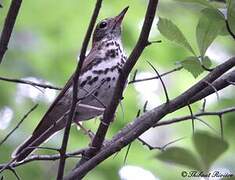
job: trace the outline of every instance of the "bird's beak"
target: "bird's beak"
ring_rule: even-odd
[[[127,7],[122,10],[120,14],[115,17],[114,18],[114,23],[113,28],[117,27],[115,26],[120,26],[125,15],[129,7],[128,5]]]

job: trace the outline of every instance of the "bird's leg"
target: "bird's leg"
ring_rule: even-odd
[[[76,123],[79,127],[84,133],[86,135],[88,135],[92,142],[94,135],[94,133],[89,129],[87,130],[84,126],[83,128],[82,124],[76,121]]]

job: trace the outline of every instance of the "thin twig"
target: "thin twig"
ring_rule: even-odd
[[[172,145],[172,144],[177,142],[183,139],[185,139],[185,137],[181,137],[181,138],[176,139],[172,141],[171,141],[163,146],[162,147],[163,151],[164,150],[170,145]]]
[[[42,147],[32,146],[30,145],[34,143],[31,143],[31,144],[21,152],[18,154],[12,159],[7,164],[6,162],[5,166],[0,169],[0,173],[3,172],[3,171],[11,166],[12,166],[12,165],[16,159],[24,153],[29,149],[35,149],[37,148],[42,149],[46,149],[55,150],[60,152],[62,150],[60,149],[50,148],[44,147],[46,148]],[[45,135],[46,133],[50,132],[51,129],[55,127],[53,126],[57,123],[61,123],[60,122],[67,118],[69,111],[69,109],[64,115],[55,122],[55,124],[53,124],[44,131],[38,138],[39,139]]]
[[[60,159],[60,154],[48,155],[37,155],[33,154],[35,155],[31,155],[23,160],[24,161],[16,162],[12,163],[11,165],[6,168],[12,167],[13,168],[14,168],[21,165],[29,163],[33,161],[54,161]],[[84,153],[86,149],[81,149],[73,152],[67,153],[66,154],[66,158],[81,158],[77,155],[80,155]],[[0,164],[0,168],[2,168],[6,166],[6,164]]]
[[[229,22],[228,24],[228,20],[225,20],[226,26],[227,29],[232,38],[235,40],[235,35],[230,27]]]
[[[12,33],[17,16],[21,5],[22,0],[12,0],[7,16],[5,20],[4,25],[0,39],[0,63],[1,63],[5,53],[8,47],[8,44]]]
[[[192,123],[192,129],[194,135],[195,129],[195,125],[193,112],[191,107],[189,103],[187,106],[188,106],[190,112]]]
[[[199,112],[201,113],[194,114],[194,117],[209,116],[218,116],[229,113],[234,112],[235,112],[235,107],[231,107],[229,108],[223,109],[219,111],[203,112]],[[180,117],[167,120],[162,121],[155,124],[152,126],[155,127],[160,126],[173,124],[174,123],[181,122],[187,120],[192,119],[191,115],[187,116],[184,116]]]
[[[37,104],[33,106],[23,117],[17,124],[15,128],[12,129],[0,143],[0,147],[14,132],[15,132],[15,130],[19,128],[19,127],[28,116],[29,114],[35,110],[38,106],[38,104]]]
[[[224,137],[223,125],[223,121],[222,114],[220,114],[219,117],[220,126],[221,138],[223,141]]]
[[[0,80],[8,82],[17,83],[25,84],[30,85],[36,88],[38,87],[51,89],[58,90],[62,90],[62,88],[49,85],[46,84],[36,83],[32,81],[27,80],[15,79],[3,77],[0,77]],[[87,95],[88,93],[90,97],[91,96],[95,99],[105,108],[106,106],[104,104],[98,97],[94,96],[95,95],[89,92],[91,91],[89,91],[84,88],[81,89],[85,91],[86,91]],[[97,88],[94,88],[94,90],[97,89],[101,86],[103,82],[102,82],[100,86],[97,86]],[[40,90],[39,88],[38,90]]]
[[[62,180],[63,178],[65,165],[66,157],[65,157],[67,146],[68,141],[69,137],[70,128],[73,120],[75,116],[75,111],[77,102],[78,86],[78,82],[82,66],[83,63],[85,59],[87,47],[89,43],[90,38],[98,16],[100,8],[101,8],[102,0],[97,0],[94,11],[93,12],[85,37],[82,44],[81,52],[79,58],[79,62],[76,68],[75,74],[73,80],[73,97],[72,102],[65,129],[61,147],[61,152],[60,150],[61,156],[59,164],[57,176],[57,180]]]
[[[148,101],[146,101],[143,107],[143,113],[147,112],[147,109]],[[137,117],[138,117],[138,116],[137,115]]]
[[[8,169],[13,173],[17,180],[20,180],[20,178],[16,171],[16,170],[11,167]]]
[[[125,165],[127,161],[128,154],[129,154],[132,143],[130,143],[127,148],[127,149],[124,159],[124,163],[123,164]]]
[[[157,79],[160,77],[158,76],[154,76],[154,77],[139,79],[132,79],[134,80],[127,82],[130,84],[136,83],[139,82],[147,81]],[[161,77],[165,76],[174,72],[181,70],[183,67],[181,66],[176,68],[175,68],[167,72],[160,74]]]
[[[163,80],[162,79],[160,75],[154,66],[148,61],[147,60],[148,63],[152,68],[155,72],[159,78],[163,88],[165,95],[166,99],[166,103],[170,102],[169,101],[169,98],[167,90]]]
[[[152,41],[148,41],[149,46],[150,45],[156,43],[161,43],[163,41],[159,40],[156,40]]]
[[[205,81],[208,85],[212,87],[215,92],[217,99],[218,102],[219,100],[219,95],[217,89],[210,83],[206,81]]]
[[[131,142],[128,146],[124,159],[124,164],[126,164],[127,158],[130,151],[131,145],[132,144]],[[143,112],[146,112],[146,109],[148,101],[146,101],[143,108]],[[140,116],[141,110],[140,109],[137,111],[136,118]]]
[[[48,88],[48,89],[61,90],[62,88],[49,85],[45,84],[38,83],[27,80],[17,79],[8,78],[4,77],[0,77],[0,80],[14,83],[18,83],[30,85],[34,87],[37,86],[35,87],[40,87],[45,89]]]
[[[204,98],[203,100],[202,109],[201,107],[201,112],[205,112],[206,104],[206,98]]]
[[[153,147],[153,146],[149,144],[139,137],[136,139],[139,140],[141,143],[149,148],[149,150],[157,149],[161,151],[162,151],[162,148],[157,146]]]
[[[108,81],[104,80],[102,81],[100,81],[102,82],[91,90],[89,90],[89,91],[84,88],[81,89],[85,91],[86,91],[87,94],[84,96],[80,98],[78,98],[78,101],[88,98],[90,96],[91,96],[96,100],[97,100],[98,103],[102,106],[104,107],[102,108],[106,108],[105,104],[97,97],[94,95],[94,92],[100,88],[101,88],[102,85],[106,82]]]
[[[208,0],[212,2],[213,1],[221,3],[226,3],[226,0]]]
[[[133,76],[132,81],[135,81],[138,70],[137,68],[134,72]],[[130,85],[130,82],[129,83]]]
[[[139,117],[141,112],[140,108],[137,112],[137,116],[135,117]]]
[[[211,126],[209,125],[211,124],[209,124],[201,119],[201,118],[198,117],[194,117],[195,119],[204,124],[211,129],[217,134],[218,134],[218,131],[216,129]]]
[[[5,166],[0,169],[0,173],[4,171],[6,169],[12,165],[12,162],[13,164],[15,160],[16,161],[19,156],[20,156],[28,150],[30,149],[34,149],[37,148],[32,145],[33,143],[33,141],[30,145],[29,143],[29,146],[23,150],[13,158],[7,163],[6,162]],[[38,138],[39,139],[45,135],[47,133],[53,128],[55,127],[53,126],[57,123],[61,122],[63,119],[67,117],[68,113],[68,110],[66,113],[53,124],[44,131]]]
[[[179,141],[183,139],[185,139],[185,137],[179,138],[175,140],[169,142],[162,146],[153,146],[149,144],[142,139],[138,137],[137,139],[144,145],[145,145],[150,149],[148,150],[153,150],[157,149],[161,151],[164,151],[168,146],[173,144],[174,143]]]

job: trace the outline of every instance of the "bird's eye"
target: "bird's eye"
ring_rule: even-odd
[[[107,23],[105,22],[101,22],[99,26],[99,28],[105,28],[107,25]]]

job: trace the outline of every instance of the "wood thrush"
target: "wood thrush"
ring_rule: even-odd
[[[98,23],[93,34],[92,44],[92,48],[84,61],[79,78],[79,87],[78,96],[79,102],[76,107],[76,114],[74,123],[78,123],[81,121],[88,120],[100,115],[104,112],[105,108],[111,100],[118,77],[126,60],[126,56],[124,54],[121,39],[121,23],[128,8],[125,8],[119,15],[113,18],[107,18]],[[37,147],[58,131],[65,127],[67,115],[70,109],[73,91],[72,86],[73,76],[72,76],[46,113],[30,137],[13,152],[12,157],[17,157],[16,161],[20,161],[24,159]]]

